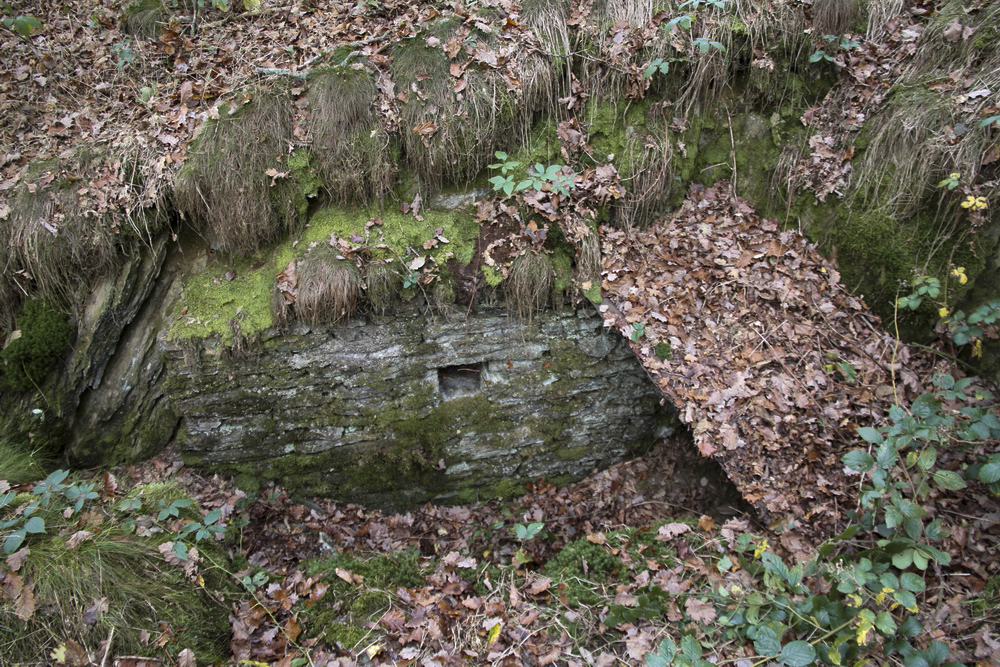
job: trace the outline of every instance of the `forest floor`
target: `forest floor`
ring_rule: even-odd
[[[874,457],[889,436],[862,425],[895,407],[899,423],[949,418],[958,394],[933,376],[962,382],[962,371],[916,353],[900,361],[899,391],[916,402],[924,390],[946,396],[903,408],[880,360],[899,350],[871,327],[847,294],[828,292],[836,271],[722,189],[692,191],[676,227],[604,234],[606,317],[627,336],[653,376],[693,427],[692,441],[670,440],[646,455],[562,488],[538,479],[520,498],[462,507],[428,506],[397,514],[293,495],[277,487],[248,495],[225,478],[205,478],[168,454],[148,463],[82,477],[97,484],[94,510],[72,520],[59,540],[111,522],[129,489],[152,483],[179,484],[222,531],[206,535],[231,564],[216,562],[185,529],[192,519],[166,515],[143,523],[152,537],[189,535],[186,560],[167,548],[165,567],[181,567],[196,587],[221,568],[238,592],[210,591],[229,620],[231,663],[250,665],[459,664],[537,665],[698,664],[841,664],[864,660],[911,665],[1000,664],[1000,508],[995,490],[966,474],[997,446],[991,430],[973,444],[960,427],[943,446],[933,425],[928,447]],[[141,165],[144,187],[136,191],[122,159],[107,159],[77,192],[87,216],[117,215],[164,201],[201,123],[218,113],[218,103],[250,85],[285,80],[303,100],[302,76],[313,67],[331,63],[345,42],[384,70],[390,44],[427,30],[442,13],[438,7],[399,2],[345,3],[319,12],[314,3],[256,3],[255,11],[204,14],[199,32],[171,20],[151,39],[122,19],[125,2],[86,0],[74,4],[11,2],[11,16],[36,10],[45,28],[30,39],[5,30],[0,78],[0,221],[9,218],[13,192],[77,174],[49,174],[31,184],[26,167],[90,143],[104,144]],[[917,48],[923,19],[938,3],[917,1],[878,38],[836,54],[841,97],[802,116],[817,134],[792,171],[822,199],[846,187],[854,148],[834,139],[857,131],[886,95]],[[173,628],[144,629],[149,653],[116,654],[113,632],[102,648],[66,636],[56,653],[31,664],[146,666],[197,663],[200,657],[183,650],[168,659],[147,657],[173,647]],[[5,550],[2,597],[5,619],[37,616],[30,580],[22,579],[36,535],[23,503],[2,516],[29,546]],[[499,20],[499,46],[475,48],[452,74],[463,88],[467,67],[492,67],[514,79],[513,54],[535,38],[523,23]],[[816,318],[791,321],[773,304],[788,299],[772,258],[793,260],[793,277]],[[797,397],[813,395],[819,386],[831,396],[820,410],[837,428],[821,429],[799,417]],[[982,112],[983,98],[959,73],[934,84]],[[718,457],[736,488],[718,472],[696,472],[684,462],[697,451]],[[764,397],[781,421],[735,410],[750,396]],[[398,124],[397,95],[383,84],[380,113]],[[749,311],[761,315],[737,342],[724,318],[745,319]],[[838,335],[809,352],[807,369],[792,365],[793,354],[831,332]],[[41,495],[40,484],[0,485],[4,506],[16,493]],[[706,362],[733,361],[702,386],[688,382],[705,372]],[[995,403],[977,403],[965,415],[971,421],[996,412]],[[764,434],[775,449],[749,447],[740,453],[748,434]],[[462,3],[441,3],[470,23],[477,20]],[[882,498],[869,495],[867,514],[858,498],[886,480]],[[855,316],[832,323],[827,302]],[[650,265],[663,283],[638,284]],[[683,292],[712,278],[711,293]],[[669,290],[676,306],[667,309],[658,300]],[[592,3],[574,3],[573,22]],[[641,64],[629,62],[634,76],[643,82]],[[697,254],[704,243],[722,254]],[[712,317],[698,315],[708,298]],[[968,41],[959,24],[953,41]],[[989,4],[969,1],[969,13]],[[857,527],[836,534],[851,519]]]

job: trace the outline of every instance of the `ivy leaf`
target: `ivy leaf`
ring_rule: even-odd
[[[781,650],[780,662],[789,667],[805,667],[813,663],[817,656],[816,652],[813,646],[805,641],[794,641],[784,646]]]

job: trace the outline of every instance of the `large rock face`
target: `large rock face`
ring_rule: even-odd
[[[660,406],[660,396],[618,334],[606,331],[590,304],[580,309],[541,313],[530,324],[515,320],[504,311],[481,312],[400,310],[389,316],[353,319],[348,325],[323,331],[299,330],[286,335],[272,334],[236,361],[230,349],[207,340],[197,348],[164,342],[168,377],[164,385],[171,407],[183,416],[181,449],[189,462],[278,480],[299,492],[330,496],[384,506],[399,506],[431,499],[463,501],[515,492],[524,481],[541,476],[563,479],[578,478],[617,461],[668,432],[673,421],[670,410]]]

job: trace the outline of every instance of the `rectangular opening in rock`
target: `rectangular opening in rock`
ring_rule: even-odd
[[[443,399],[448,400],[460,397],[477,395],[481,389],[482,373],[482,363],[459,365],[443,367],[438,369],[438,385],[440,393]]]

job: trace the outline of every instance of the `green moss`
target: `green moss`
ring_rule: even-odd
[[[413,255],[407,256],[407,248],[420,248],[442,268],[451,257],[463,265],[471,262],[480,228],[470,215],[457,211],[424,211],[422,221],[398,212],[388,211],[379,215],[377,209],[327,208],[314,214],[298,239],[288,239],[266,254],[242,260],[221,258],[200,273],[189,278],[177,306],[169,336],[170,341],[215,337],[230,345],[235,337],[231,321],[238,321],[241,334],[251,335],[275,326],[271,303],[276,277],[293,258],[301,258],[311,245],[330,242],[332,234],[344,239],[365,235],[365,224],[375,217],[382,221],[369,232],[369,243],[389,246],[372,252],[375,257],[395,260],[395,266],[399,267],[398,258],[413,259]],[[423,245],[438,237],[437,247],[424,251]]]
[[[599,164],[608,161],[613,162],[623,179],[631,178],[640,166],[645,147],[630,140],[636,133],[645,134],[647,127],[650,101],[628,104],[616,100],[593,103],[588,106],[586,116],[589,123],[589,142],[594,150],[594,158]]]
[[[500,417],[486,395],[480,394],[445,401],[427,410],[416,405],[402,405],[397,409],[381,411],[373,415],[374,423],[370,426],[376,435],[382,431],[390,443],[370,450],[363,455],[350,483],[357,491],[370,492],[400,490],[422,485],[429,488],[441,487],[443,472],[438,465],[444,454],[445,443],[457,436],[457,424],[470,422],[487,433],[500,433],[514,424]],[[418,402],[419,391],[414,391],[412,401]]]
[[[571,605],[598,605],[604,597],[600,591],[600,587],[625,578],[624,566],[620,558],[610,553],[608,546],[596,544],[582,538],[569,543],[554,557],[547,562],[543,568],[545,575],[566,584],[566,597]]]
[[[587,299],[592,303],[596,305],[599,305],[603,303],[603,298],[600,285],[595,280],[590,289],[582,290],[582,292]]]
[[[487,284],[491,287],[498,287],[503,281],[503,275],[493,267],[484,264],[480,267]]]
[[[5,390],[19,393],[39,388],[49,373],[60,360],[75,331],[67,316],[43,300],[33,299],[25,303],[17,321],[21,335],[15,339],[0,352],[0,379]]]
[[[303,566],[309,577],[319,576],[330,587],[320,603],[303,609],[305,632],[310,637],[323,637],[349,648],[361,642],[368,633],[362,627],[390,607],[395,599],[395,591],[401,588],[415,588],[427,585],[426,575],[431,571],[425,568],[419,553],[414,550],[373,555],[339,553],[330,557],[308,560]],[[363,578],[363,584],[359,586],[347,583],[336,574],[337,569],[350,572]]]
[[[654,348],[654,353],[659,360],[671,360],[673,357],[673,352],[671,344],[665,341],[659,341]]]
[[[425,210],[421,211],[422,221],[396,210],[336,208],[326,208],[313,215],[303,235],[303,241],[308,243],[329,241],[331,233],[348,240],[355,235],[366,236],[365,224],[374,218],[382,222],[373,226],[368,233],[370,243],[385,243],[389,249],[374,249],[373,256],[387,259],[405,256],[407,247],[419,249],[431,257],[442,267],[451,256],[464,265],[471,261],[475,250],[475,243],[479,235],[479,226],[471,216],[461,211],[445,211]],[[447,239],[447,243],[439,241],[436,246],[425,251],[423,245],[434,240],[436,235]],[[443,231],[436,234],[438,227]]]
[[[319,193],[324,185],[322,179],[317,175],[312,153],[309,149],[299,147],[285,158],[284,167],[289,176],[276,180],[270,192],[275,205],[281,210],[288,219],[298,219],[301,223],[306,220],[311,202]],[[293,228],[300,225],[294,223]]]
[[[354,649],[364,641],[371,632],[367,629],[354,625],[336,622],[323,622],[322,614],[312,623],[319,628],[319,634],[308,633],[312,636],[321,636],[328,641],[336,644],[345,649]]]
[[[288,244],[284,244],[261,264],[252,259],[240,260],[223,260],[187,280],[176,310],[168,337],[172,341],[217,337],[227,344],[234,340],[234,332],[230,321],[239,320],[242,333],[253,333],[265,330],[275,325],[270,305],[276,277],[294,256]]]

